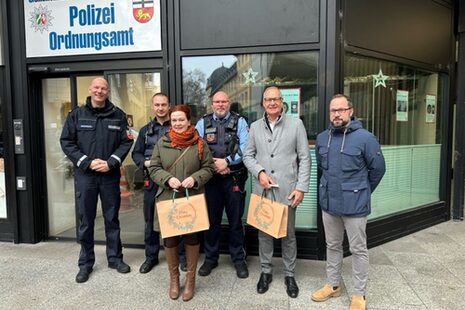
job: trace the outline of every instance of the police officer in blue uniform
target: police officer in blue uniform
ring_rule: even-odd
[[[128,127],[126,114],[108,100],[108,82],[102,77],[98,77],[92,81],[89,87],[89,97],[87,97],[86,104],[71,111],[68,116],[64,125],[60,139],[61,147],[68,158],[73,162],[75,169],[76,202],[80,221],[78,233],[78,241],[82,244],[78,263],[79,271],[76,277],[76,282],[81,283],[87,281],[95,263],[94,242],[94,228],[98,196],[100,195],[105,226],[106,244],[106,254],[109,267],[121,273],[130,273],[130,267],[123,261],[122,246],[120,236],[120,226],[118,216],[121,201],[119,184],[120,180],[120,166],[130,150],[133,142],[128,136]]]
[[[150,164],[150,160],[153,152],[154,146],[158,141],[166,132],[170,125],[169,114],[169,101],[167,96],[163,93],[155,93],[152,98],[152,108],[156,118],[141,128],[132,153],[132,157],[137,167],[144,172],[144,204],[143,209],[145,225],[144,235],[145,253],[145,260],[139,269],[140,273],[148,273],[152,268],[158,264],[158,255],[160,247],[160,235],[159,231],[154,231],[153,222],[154,224],[155,209],[154,207],[156,194],[158,190],[158,185],[153,182],[150,177],[147,169]]]
[[[249,274],[245,259],[246,255],[244,247],[244,230],[242,222],[242,217],[244,212],[245,192],[244,188],[247,177],[247,171],[242,162],[242,152],[246,145],[248,134],[248,125],[244,118],[230,110],[229,96],[221,90],[213,95],[211,105],[213,113],[204,115],[197,123],[196,128],[201,136],[206,140],[214,158],[215,166],[215,176],[205,185],[205,195],[207,203],[210,223],[210,229],[204,232],[204,241],[205,261],[198,271],[200,276],[207,276],[218,265],[221,223],[223,211],[226,210],[229,226],[229,250],[238,278],[247,278]]]

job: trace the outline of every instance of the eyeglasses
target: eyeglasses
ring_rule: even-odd
[[[230,101],[226,100],[214,100],[216,101],[212,101],[212,103],[217,104],[226,104]]]
[[[283,99],[281,97],[278,97],[274,98],[266,98],[262,99],[265,101],[263,102],[270,103],[274,101],[275,102],[279,102]]]
[[[349,107],[348,108],[332,109],[330,109],[330,113],[334,114],[337,113],[341,114],[346,112],[351,109],[353,108]]]

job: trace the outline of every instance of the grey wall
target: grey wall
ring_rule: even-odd
[[[445,67],[450,61],[451,54],[453,14],[449,4],[445,2],[429,0],[351,0],[344,2],[343,13],[345,40],[348,45],[388,54],[426,63]]]
[[[315,43],[319,41],[319,0],[190,0],[179,0],[180,12],[181,49],[195,49],[241,47],[248,47],[279,44],[306,43]]]

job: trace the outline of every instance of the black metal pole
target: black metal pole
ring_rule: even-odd
[[[457,28],[458,50],[456,74],[456,117],[455,142],[454,165],[454,187],[453,210],[453,220],[463,220],[464,216],[464,166],[465,144],[465,69],[465,5],[464,1],[458,1],[456,8],[458,12],[456,15],[458,19]]]

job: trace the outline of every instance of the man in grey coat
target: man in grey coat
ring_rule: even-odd
[[[283,111],[283,100],[280,90],[276,87],[267,87],[264,92],[262,104],[265,110],[264,117],[256,121],[250,127],[248,143],[243,155],[243,161],[248,170],[254,177],[254,185],[253,192],[261,195],[265,188],[270,199],[270,191],[274,191],[276,200],[289,206],[288,215],[287,236],[282,239],[282,256],[284,264],[285,285],[287,294],[292,298],[297,298],[299,290],[294,277],[296,263],[297,249],[295,233],[295,220],[296,208],[303,199],[304,193],[308,191],[310,172],[310,162],[307,135],[303,123],[300,119],[287,116]],[[259,253],[262,272],[257,287],[257,292],[261,294],[267,291],[272,280],[273,237],[259,230],[258,234],[259,242]]]
[[[378,142],[375,136],[363,128],[361,122],[353,116],[353,105],[347,96],[339,94],[332,97],[329,107],[331,125],[328,129],[318,135],[316,143],[316,151],[318,167],[322,173],[319,188],[319,203],[321,207],[327,247],[327,273],[328,283],[312,294],[312,300],[321,302],[341,294],[341,277],[343,254],[343,246],[344,230],[346,230],[352,255],[352,274],[355,293],[352,297],[350,310],[366,309],[365,295],[369,266],[366,233],[367,217],[370,213],[370,196],[380,182],[385,172],[385,162]]]

